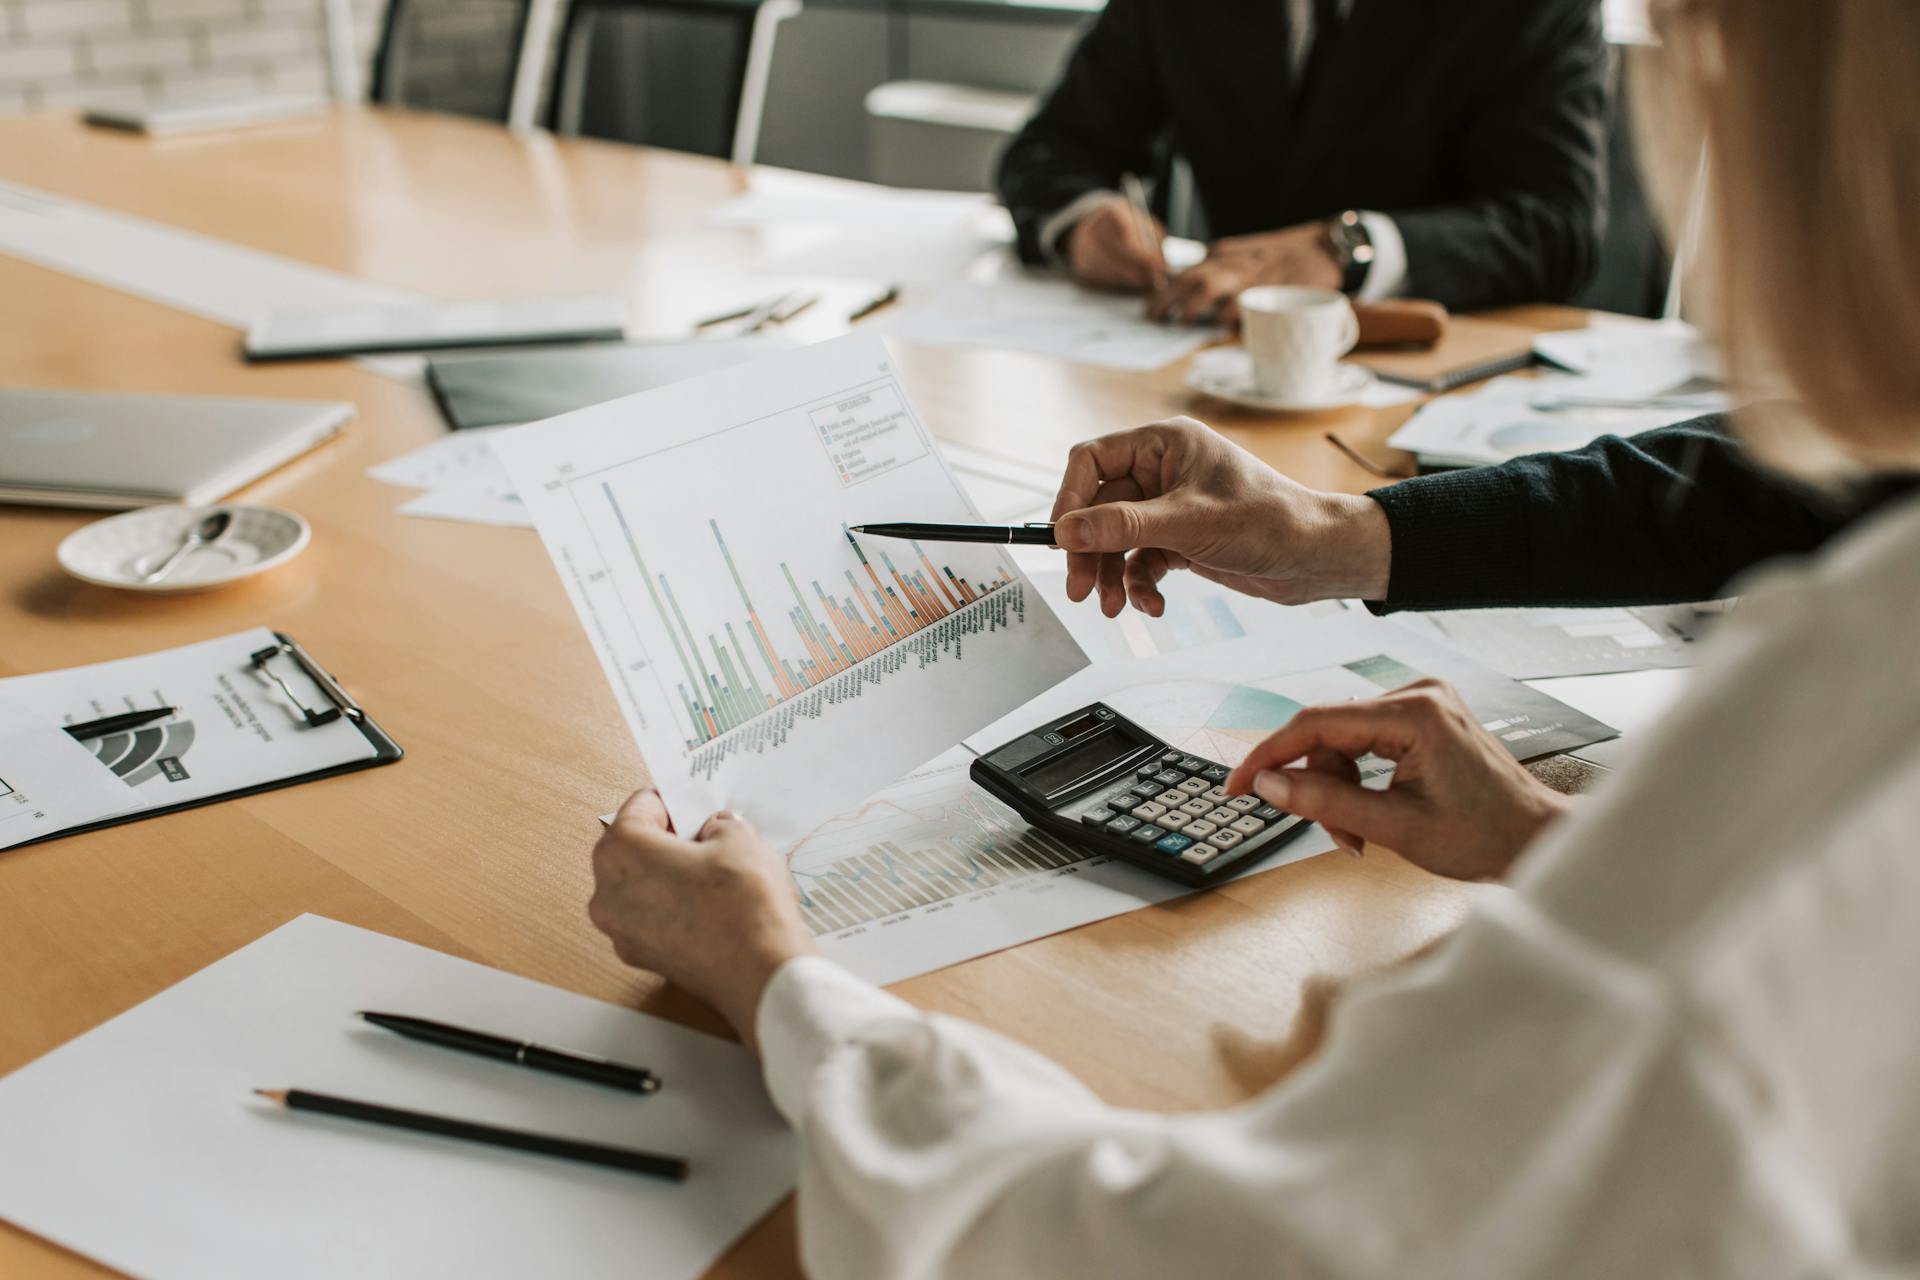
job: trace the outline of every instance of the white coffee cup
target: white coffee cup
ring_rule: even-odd
[[[1326,398],[1335,391],[1340,359],[1357,344],[1359,322],[1346,296],[1334,290],[1297,286],[1256,286],[1238,295],[1244,345],[1250,357],[1254,388],[1263,398],[1294,403],[1309,403]]]

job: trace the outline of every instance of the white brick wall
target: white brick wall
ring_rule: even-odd
[[[79,105],[267,91],[296,92],[321,91],[327,87],[321,0],[0,0],[0,113],[72,109]],[[386,0],[352,0],[363,76],[380,30]]]

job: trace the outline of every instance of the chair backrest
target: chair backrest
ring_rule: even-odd
[[[554,132],[612,139],[753,163],[757,148],[776,27],[801,9],[798,0],[572,0],[560,39],[550,120]]]
[[[371,96],[372,101],[506,121],[531,0],[389,0],[382,35],[375,57]]]
[[[1607,220],[1595,279],[1572,301],[1578,306],[1648,317],[1660,316],[1668,288],[1671,258],[1645,187],[1636,150],[1623,58],[1617,46],[1611,53],[1609,117],[1607,123]]]

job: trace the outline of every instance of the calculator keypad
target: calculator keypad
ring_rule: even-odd
[[[1197,866],[1205,866],[1263,835],[1271,825],[1289,816],[1253,796],[1228,796],[1222,785],[1229,772],[1224,766],[1170,749],[1111,785],[1105,794],[1088,798],[1078,820],[1087,828],[1100,830]]]

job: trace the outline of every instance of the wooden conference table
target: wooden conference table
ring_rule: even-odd
[[[259,580],[207,596],[145,597],[82,585],[56,568],[55,546],[89,514],[0,505],[0,676],[108,660],[269,623],[302,638],[410,752],[403,764],[0,854],[0,1075],[21,1066],[305,911],[320,913],[563,987],[718,1030],[710,1013],[619,963],[584,915],[597,820],[644,779],[644,769],[538,537],[527,531],[398,517],[405,492],[368,479],[364,470],[446,430],[426,392],[342,361],[248,368],[231,328],[0,254],[0,385],[344,399],[360,410],[346,436],[256,485],[243,496],[302,512],[316,531],[306,554]],[[765,232],[709,226],[705,211],[744,188],[744,174],[718,162],[431,117],[351,109],[321,123],[161,144],[46,117],[0,121],[0,178],[440,298],[631,290],[639,332],[670,334],[742,293],[768,290],[749,274]],[[898,992],[920,1006],[978,1020],[1055,1057],[1115,1104],[1170,1110],[1230,1105],[1269,1084],[1305,978],[1388,964],[1457,922],[1474,892],[1382,853],[1315,858],[1211,892],[1151,907],[900,984]],[[1280,420],[1235,413],[1184,390],[1182,365],[1151,375],[1114,374],[1011,353],[901,348],[906,381],[937,434],[986,450],[1056,466],[1070,443],[1108,430],[1190,411],[1307,484],[1356,491],[1379,484],[1321,439],[1328,428],[1373,454],[1408,410],[1359,410]],[[796,1274],[790,1200],[724,1257],[716,1276]],[[0,1275],[96,1274],[94,1264],[0,1225]],[[1546,329],[1581,325],[1582,313],[1538,308],[1513,317]]]

